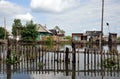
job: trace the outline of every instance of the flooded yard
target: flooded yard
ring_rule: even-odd
[[[11,58],[10,60],[6,58],[7,54],[7,46],[3,45],[0,45],[0,79],[119,79],[120,73],[120,54],[117,52],[120,52],[118,49],[120,49],[119,46],[112,46],[110,49],[110,46],[104,46],[101,48],[93,46],[95,47],[93,47],[87,46],[89,47],[83,46],[77,46],[75,50],[76,51],[73,51],[70,45],[60,46],[51,47],[55,49],[48,49],[42,46],[34,45],[23,45],[11,46]],[[66,46],[69,50],[70,51],[66,53]],[[67,61],[66,62],[66,57],[68,57]],[[116,52],[115,50],[116,48]]]

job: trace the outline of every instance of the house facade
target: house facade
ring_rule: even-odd
[[[39,41],[43,41],[43,40],[45,36],[51,36],[52,34],[52,32],[50,31],[45,27],[40,24],[37,24],[37,30],[39,33],[37,40]]]
[[[72,33],[72,41],[75,42],[86,43],[87,41],[87,35],[82,33]]]
[[[90,42],[99,43],[101,40],[102,31],[86,31],[86,33],[88,37],[87,41],[88,40]]]
[[[55,29],[50,29],[50,30],[52,33],[53,40],[56,42],[61,42],[65,41],[64,36],[65,35]]]

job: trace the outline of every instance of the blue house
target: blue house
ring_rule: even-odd
[[[40,25],[42,24],[37,24],[37,29],[39,33],[37,40],[40,41],[41,41],[43,37],[47,36],[51,36],[52,34],[53,33],[46,28],[47,27]]]

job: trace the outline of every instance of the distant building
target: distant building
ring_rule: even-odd
[[[117,33],[109,33],[109,39],[108,37],[109,43],[117,43]]]
[[[50,29],[49,32],[50,30],[53,36],[55,36],[53,35],[57,36],[57,31],[54,29]]]
[[[58,31],[55,29],[51,29],[48,31],[51,31],[53,39],[54,39],[54,41],[58,42],[62,41],[66,41],[64,38],[64,34],[59,31]]]
[[[86,36],[87,34],[88,38],[87,40],[90,42],[99,43],[101,40],[102,31],[86,31]]]
[[[54,35],[57,36],[62,36],[63,38],[64,34],[59,31],[58,31],[55,29],[50,29],[49,31],[51,32],[54,37]]]
[[[77,42],[86,43],[87,41],[87,35],[86,35],[82,33],[72,33],[72,40],[73,42]]]
[[[46,36],[51,36],[52,34],[53,33],[46,28],[47,27],[40,25],[42,24],[37,24],[37,30],[39,33],[37,40],[40,40],[41,42],[42,38],[44,38]]]

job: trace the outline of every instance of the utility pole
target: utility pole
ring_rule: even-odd
[[[4,16],[4,30],[5,30],[4,41],[6,38],[6,18]]]
[[[101,21],[101,25],[102,37],[103,35],[103,26],[104,14],[104,0],[102,0],[102,16]]]
[[[104,14],[104,0],[102,0],[102,11],[101,24],[101,33],[102,31],[101,35],[101,39],[100,43],[102,43],[103,31],[103,26]]]

